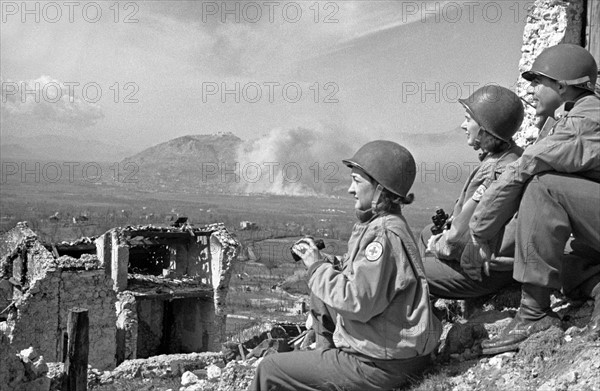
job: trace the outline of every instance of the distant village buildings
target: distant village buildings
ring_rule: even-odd
[[[249,221],[241,221],[240,224],[240,229],[243,230],[258,230],[259,228],[259,226],[257,224],[257,223]]]

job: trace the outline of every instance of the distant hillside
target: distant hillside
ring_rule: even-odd
[[[142,190],[151,191],[177,191],[199,193],[261,193],[299,195],[345,195],[348,185],[347,180],[348,172],[341,162],[341,157],[329,152],[339,148],[338,141],[316,136],[296,129],[287,133],[272,135],[255,140],[245,141],[230,133],[220,133],[209,135],[190,135],[176,138],[149,148],[125,159],[121,163],[128,173],[136,170],[134,177],[137,182],[128,184]],[[455,129],[448,132],[433,134],[399,134],[395,140],[409,148],[415,157],[419,169],[431,170],[439,162],[442,168],[449,162],[477,161],[477,153],[465,144],[464,130]],[[436,180],[430,173],[425,184],[419,177],[414,186],[421,192],[444,192],[448,184],[443,176]],[[465,172],[459,182],[466,180]],[[328,162],[334,162],[336,166],[330,166]],[[254,168],[260,168],[262,172],[256,172]],[[456,187],[457,183],[450,183],[451,187]]]
[[[127,164],[135,163],[137,171],[135,177],[138,182],[134,184],[137,188],[145,190],[208,192],[230,192],[229,183],[235,181],[235,176],[226,174],[223,181],[221,177],[221,168],[234,167],[238,149],[242,143],[241,139],[230,133],[219,133],[210,135],[190,135],[176,138],[149,148],[122,161],[123,168]],[[131,173],[131,166],[126,168]]]
[[[51,160],[50,157],[31,150],[19,144],[2,144],[0,147],[0,159],[7,160]]]
[[[73,161],[116,162],[121,161],[124,157],[133,154],[132,149],[123,147],[117,144],[112,144],[97,140],[91,139],[82,139],[58,135],[41,135],[33,137],[23,137],[3,136],[1,140],[1,149],[0,158],[5,159],[59,161]]]
[[[230,161],[235,159],[235,152],[243,141],[231,133],[219,133],[210,135],[190,135],[179,137],[146,149],[137,154],[125,159],[129,161],[137,162],[143,164],[163,164],[171,162],[205,162]]]

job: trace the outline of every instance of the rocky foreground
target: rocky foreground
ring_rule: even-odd
[[[578,335],[588,321],[593,307],[593,302],[575,303],[560,299],[554,299],[553,309],[563,319],[561,328],[555,327],[534,335],[524,342],[519,351],[490,356],[482,356],[480,345],[482,340],[495,336],[510,320],[517,308],[506,306],[515,303],[518,292],[512,292],[476,304],[438,300],[436,307],[445,319],[444,335],[431,369],[425,376],[404,387],[402,391],[534,390],[555,391],[600,391],[600,341],[587,341]],[[127,360],[113,371],[103,372],[90,368],[88,375],[89,390],[110,391],[114,390],[229,391],[246,390],[252,380],[256,366],[265,354],[277,354],[284,346],[280,325],[261,333],[262,344],[254,337],[250,350],[198,353],[156,356],[148,359]],[[11,363],[11,371],[28,391],[60,390],[62,363],[46,363],[30,349],[19,353]]]

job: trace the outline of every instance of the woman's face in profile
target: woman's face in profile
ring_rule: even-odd
[[[362,211],[367,210],[371,207],[371,203],[375,189],[375,188],[370,179],[364,172],[353,167],[351,175],[352,181],[350,186],[348,190],[348,193],[352,194],[356,200],[355,205],[355,209],[362,210]]]
[[[467,136],[467,144],[477,149],[479,148],[478,135],[480,130],[480,126],[472,117],[469,112],[465,112],[465,119],[461,126],[461,127],[465,132]]]

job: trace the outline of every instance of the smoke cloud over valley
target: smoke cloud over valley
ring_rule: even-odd
[[[337,192],[347,185],[348,171],[340,160],[351,157],[354,152],[356,140],[350,140],[346,137],[341,137],[342,131],[333,127],[322,126],[316,129],[299,128],[291,129],[274,129],[259,138],[242,143],[238,149],[237,154],[240,176],[240,191],[246,193],[266,193],[278,195],[289,195],[304,196],[325,195]]]

